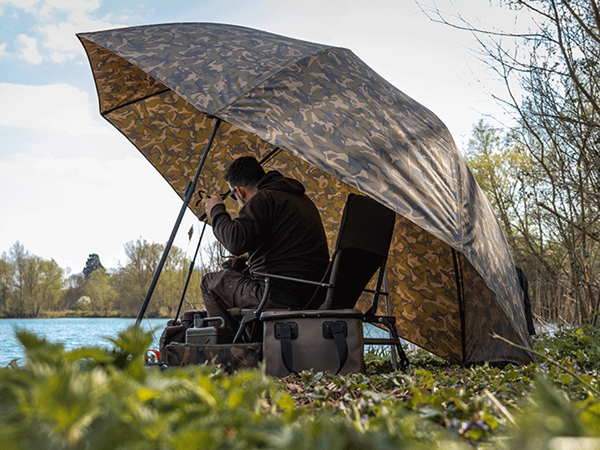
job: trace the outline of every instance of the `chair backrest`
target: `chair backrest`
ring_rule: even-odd
[[[327,292],[326,304],[327,309],[349,309],[354,308],[360,296],[375,273],[379,269],[378,287],[380,287],[395,224],[395,213],[371,198],[361,195],[349,194],[343,213],[329,275],[329,281],[334,287]]]

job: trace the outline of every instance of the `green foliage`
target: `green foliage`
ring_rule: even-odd
[[[555,388],[546,377],[538,376],[536,380],[534,393],[531,400],[531,405],[522,412],[519,416],[518,424],[510,429],[514,432],[507,442],[508,448],[518,449],[585,448],[600,448],[600,404],[598,398],[591,398],[583,402],[571,402],[566,394]]]
[[[91,299],[90,307],[93,311],[107,315],[110,310],[113,306],[117,294],[111,285],[110,280],[110,276],[102,266],[96,269],[88,276],[85,287],[85,291]]]
[[[296,406],[294,400],[277,381],[266,376],[259,370],[247,370],[228,375],[218,369],[202,366],[162,371],[143,367],[143,356],[151,340],[150,335],[133,326],[111,341],[115,349],[85,348],[71,351],[26,332],[19,332],[17,337],[26,350],[27,361],[24,366],[0,369],[0,429],[4,449],[44,448],[49,449],[99,449],[158,448],[162,449],[217,448],[245,449],[262,448],[278,449],[301,448],[354,449],[431,448],[433,438],[443,431],[433,424],[419,421],[417,416],[397,402],[368,392],[358,401],[345,410],[326,407],[316,412],[310,408]],[[353,389],[366,386],[370,381],[365,375],[357,375],[351,380]]]
[[[574,329],[560,324],[553,335],[542,334],[538,339],[535,349],[540,352],[545,353],[551,358],[555,360],[562,360],[567,357],[573,362],[576,370],[582,369],[589,370],[600,370],[600,327],[586,324],[582,326]]]
[[[383,411],[404,425],[411,423],[419,436],[425,436],[429,441],[457,443],[466,442],[477,448],[521,449],[538,448],[558,448],[565,436],[573,437],[577,449],[578,439],[588,439],[592,436],[600,437],[600,399],[598,395],[598,371],[584,371],[570,357],[565,357],[556,365],[546,361],[524,366],[483,364],[470,366],[451,365],[419,349],[409,355],[412,365],[406,373],[389,372],[389,357],[379,351],[367,353],[367,376],[361,374],[339,377],[322,374],[303,373],[301,377],[286,380],[289,391],[294,393],[299,404],[308,405],[325,410],[332,408],[345,414],[357,411],[372,428]],[[561,337],[542,335],[536,339],[536,349],[560,347],[568,354],[569,340],[563,341]],[[595,337],[598,330],[587,326],[570,337],[575,344]],[[589,441],[595,446],[599,441]]]
[[[0,316],[37,317],[41,311],[55,308],[60,302],[64,294],[64,272],[53,259],[45,260],[26,251],[20,242],[16,242],[9,251],[7,256],[5,252],[0,259]]]
[[[62,345],[50,343],[25,332],[19,332],[18,338],[26,350],[27,362],[23,368],[0,370],[0,425],[5,448],[84,448],[88,449],[141,448],[197,448],[201,443],[203,448],[241,447],[238,441],[256,447],[269,438],[273,430],[283,425],[286,419],[285,409],[293,404],[285,394],[278,393],[273,382],[258,372],[240,372],[231,377],[207,367],[196,367],[186,370],[147,370],[144,366],[143,357],[152,337],[138,328],[130,328],[112,340],[115,349],[89,348],[65,352]],[[279,409],[285,413],[270,414],[271,409]]]
[[[523,366],[485,364],[469,366],[451,365],[423,351],[409,353],[412,364],[407,372],[389,371],[389,354],[374,350],[367,355],[367,373],[344,376],[306,372],[279,380],[265,376],[261,370],[242,370],[230,376],[216,367],[200,366],[162,370],[144,365],[144,357],[152,337],[134,326],[109,339],[114,349],[92,347],[66,351],[61,344],[54,344],[23,331],[17,333],[26,354],[26,364],[0,369],[0,447],[8,449],[42,448],[47,449],[190,449],[378,449],[499,449],[594,448],[600,437],[600,401],[597,369],[579,367],[571,357],[597,337],[598,329],[589,327],[536,337],[535,348],[546,357],[560,357],[557,363],[542,362]],[[589,351],[588,360],[598,355]]]
[[[117,269],[111,276],[110,284],[115,294],[113,308],[135,317],[149,288],[164,249],[163,245],[155,243],[149,243],[142,238],[125,244],[125,251],[128,259],[125,265]],[[172,247],[155,289],[147,314],[151,317],[159,315],[173,317],[177,309],[188,272],[189,264],[182,250],[176,247]],[[200,273],[194,269],[188,289],[186,308],[195,309],[201,307],[200,280]]]

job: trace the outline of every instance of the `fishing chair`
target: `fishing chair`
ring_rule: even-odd
[[[392,361],[394,369],[398,369],[397,356],[400,360],[400,366],[403,370],[408,366],[409,362],[403,349],[395,325],[395,317],[389,315],[389,294],[383,290],[385,283],[385,268],[395,222],[395,213],[376,201],[361,195],[350,194],[344,209],[334,252],[328,269],[321,282],[316,282],[283,276],[254,272],[254,276],[265,277],[265,290],[259,306],[254,310],[242,310],[242,321],[233,342],[240,342],[248,324],[257,321],[260,317],[268,298],[271,279],[313,284],[316,289],[312,299],[304,309],[337,310],[354,308],[363,292],[373,294],[372,304],[366,313],[362,314],[362,321],[386,328],[390,338],[364,338],[365,345],[390,345],[392,350]],[[385,299],[387,315],[382,317],[376,314],[381,296]],[[378,272],[374,291],[365,288],[373,277]],[[323,290],[326,294],[323,302]]]

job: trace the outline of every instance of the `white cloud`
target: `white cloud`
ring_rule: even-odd
[[[1,58],[7,55],[6,49],[6,45],[7,44],[4,43],[0,44],[0,58]]]
[[[65,61],[66,57],[67,58],[65,54],[57,52],[54,52],[50,57],[51,60],[57,63],[61,63]]]
[[[34,14],[37,18],[47,20],[54,20],[57,14],[61,14],[65,11],[81,12],[88,13],[98,9],[101,2],[100,0],[0,0],[0,8],[7,6],[24,10],[25,12]]]
[[[108,134],[108,128],[97,125],[96,118],[88,94],[68,84],[59,84],[40,86],[31,86],[6,83],[0,83],[0,96],[3,106],[0,110],[0,126],[34,129],[68,133],[72,135],[93,134]]]
[[[72,14],[69,18],[69,22],[63,22],[56,24],[50,24],[39,27],[44,36],[44,47],[52,50],[56,53],[62,53],[67,58],[71,58],[79,54],[83,54],[83,48],[76,36],[77,33],[118,27],[106,21],[100,20],[95,20],[80,14]]]
[[[34,16],[38,25],[28,31],[29,36],[24,34],[20,35],[18,41],[25,47],[18,56],[32,63],[39,64],[45,56],[53,62],[60,63],[84,55],[83,49],[77,38],[75,33],[115,28],[123,25],[111,23],[109,16],[95,19],[94,15],[100,5],[100,0],[0,0],[0,11],[7,6],[19,9]],[[39,39],[31,37],[37,34]]]
[[[0,7],[6,6],[10,6],[23,9],[30,11],[34,9],[33,8],[38,2],[39,4],[39,0],[0,0]]]
[[[98,9],[100,4],[99,0],[47,0],[42,9],[47,12],[41,14],[42,18],[60,16],[61,20],[42,20],[39,30],[44,37],[43,46],[54,51],[52,59],[60,63],[66,59],[72,59],[83,54],[83,48],[76,37],[76,33],[113,28],[120,26],[111,23],[107,18],[95,19],[91,14]]]
[[[37,48],[37,39],[26,35],[22,34],[17,37],[17,42],[23,45],[23,47],[19,56],[29,62],[33,64],[37,64],[42,63],[43,59]]]

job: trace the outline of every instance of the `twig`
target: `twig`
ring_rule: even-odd
[[[559,315],[558,318],[562,321],[564,325],[570,325],[563,317]],[[570,299],[573,300],[574,302],[574,299]]]
[[[495,396],[486,388],[483,391],[483,392],[497,409],[502,414],[507,417],[508,420],[515,425],[517,425],[517,424],[514,418],[506,408],[505,406],[501,404]]]
[[[584,227],[580,225],[575,223],[571,220],[550,207],[540,202],[537,202],[537,205],[550,212],[559,218],[566,222],[586,235],[597,242],[600,242],[600,240],[596,234],[596,233],[589,231]],[[594,221],[598,219],[596,218]]]
[[[532,349],[524,347],[514,343],[507,339],[495,333],[491,334],[492,338],[501,340],[510,345],[523,350],[532,352],[534,354],[544,359],[551,364],[566,372],[576,379],[584,386],[586,386],[597,395],[600,395],[600,391],[592,386],[588,383],[583,380],[579,375],[573,372],[569,369],[561,365],[545,355]]]

